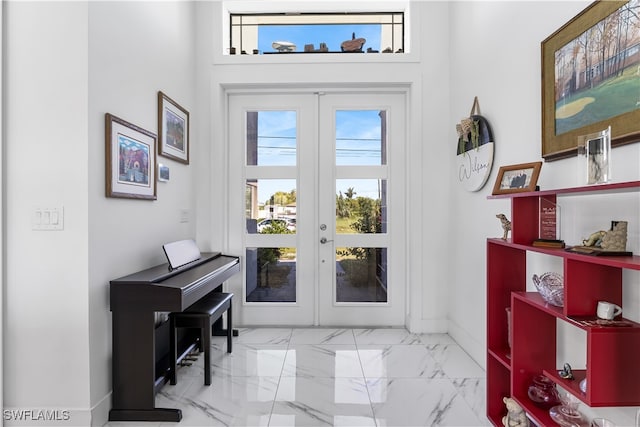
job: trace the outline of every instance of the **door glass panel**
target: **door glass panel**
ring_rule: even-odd
[[[247,127],[246,131],[247,157],[247,166],[295,166],[297,150],[296,111],[248,111],[246,119]]]
[[[387,303],[387,248],[346,247],[336,248],[336,302],[370,302]]]
[[[245,212],[247,233],[252,234],[258,233],[267,234],[295,234],[297,222],[296,199],[296,181],[292,179],[247,179],[245,189]]]
[[[252,247],[246,249],[246,302],[296,302],[296,248]]]
[[[381,179],[337,179],[336,184],[336,233],[343,234],[367,234],[386,233],[387,227],[387,180]]]
[[[386,164],[386,111],[374,110],[338,110],[336,114],[336,165],[364,165],[373,166]]]

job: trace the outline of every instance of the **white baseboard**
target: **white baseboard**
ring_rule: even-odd
[[[92,408],[91,415],[91,427],[100,427],[105,425],[108,421],[109,412],[111,408],[112,404],[112,394],[110,391],[102,400]]]
[[[406,327],[410,333],[415,333],[419,334],[430,333],[448,333],[448,320],[445,318],[423,319],[417,319],[407,316],[405,322]]]
[[[470,335],[463,329],[459,327],[453,322],[445,318],[423,319],[415,319],[408,315],[405,322],[407,328],[412,333],[422,334],[431,333],[447,333],[484,369],[486,369],[486,351],[483,343],[478,341],[476,338]]]
[[[482,368],[486,370],[486,351],[484,343],[478,341],[476,337],[469,335],[467,331],[461,328],[453,322],[449,322],[449,328],[448,333]]]

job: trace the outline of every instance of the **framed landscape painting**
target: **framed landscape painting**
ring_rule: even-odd
[[[640,19],[637,13],[640,4],[640,0],[625,1],[598,1],[593,3],[552,35],[542,42],[542,157],[548,161],[577,155],[578,138],[611,126],[613,146],[636,142],[640,137]]]
[[[189,164],[189,112],[161,91],[158,94],[158,119],[159,155],[178,161],[185,164]]]

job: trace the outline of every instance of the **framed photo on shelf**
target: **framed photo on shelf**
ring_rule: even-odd
[[[504,194],[535,191],[538,178],[541,170],[542,162],[527,163],[504,166],[500,167],[493,189],[492,195]]]
[[[189,112],[161,91],[158,91],[158,127],[159,149],[158,154],[185,164],[189,165],[189,141],[190,137],[189,124]]]
[[[157,196],[156,189],[156,135],[115,116],[109,113],[105,114],[106,197],[156,200]]]
[[[611,125],[613,146],[635,142],[640,139],[640,114],[638,92],[640,81],[640,55],[637,51],[637,41],[640,37],[640,18],[627,1],[596,1],[542,42],[542,156],[547,162],[577,155],[578,136],[593,133]]]

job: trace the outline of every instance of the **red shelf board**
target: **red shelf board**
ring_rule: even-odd
[[[505,349],[503,349],[496,351],[489,349],[488,352],[490,356],[494,358],[498,361],[506,368],[509,370],[511,369],[510,352],[509,350]]]
[[[517,299],[525,302],[536,307],[536,308],[558,318],[565,318],[562,311],[562,307],[557,307],[549,304],[544,301],[541,296],[538,292],[514,292],[512,295]]]
[[[534,420],[538,426],[554,426],[558,425],[551,419],[548,410],[541,408],[537,406],[526,396],[512,396],[520,406],[524,409],[528,416]]]
[[[582,380],[586,378],[586,370],[571,370],[574,376],[574,380],[563,379],[565,378],[560,377],[557,371],[551,371],[544,369],[543,372],[544,375],[552,380],[566,390],[570,392],[583,402],[589,406],[591,406],[591,402],[588,400],[586,395],[580,390],[579,385]]]
[[[504,199],[524,197],[534,197],[550,195],[565,194],[587,193],[591,193],[595,194],[609,192],[630,192],[640,190],[640,181],[631,181],[627,182],[604,184],[567,188],[548,190],[529,192],[522,192],[487,196],[488,199]]]
[[[623,320],[630,326],[592,326],[584,324],[580,321],[592,320],[596,320],[596,316],[581,316],[569,317],[565,316],[561,307],[557,307],[546,303],[538,292],[513,292],[515,298],[534,306],[543,311],[574,326],[584,330],[594,332],[611,332],[640,333],[640,324],[624,318],[617,320]]]
[[[535,246],[513,243],[510,239],[506,240],[498,238],[488,238],[489,243],[506,246],[522,250],[546,254],[563,258],[585,262],[592,264],[609,266],[618,268],[622,268],[634,270],[640,270],[640,256],[635,255],[631,256],[592,256],[568,252],[562,249],[535,247]]]

